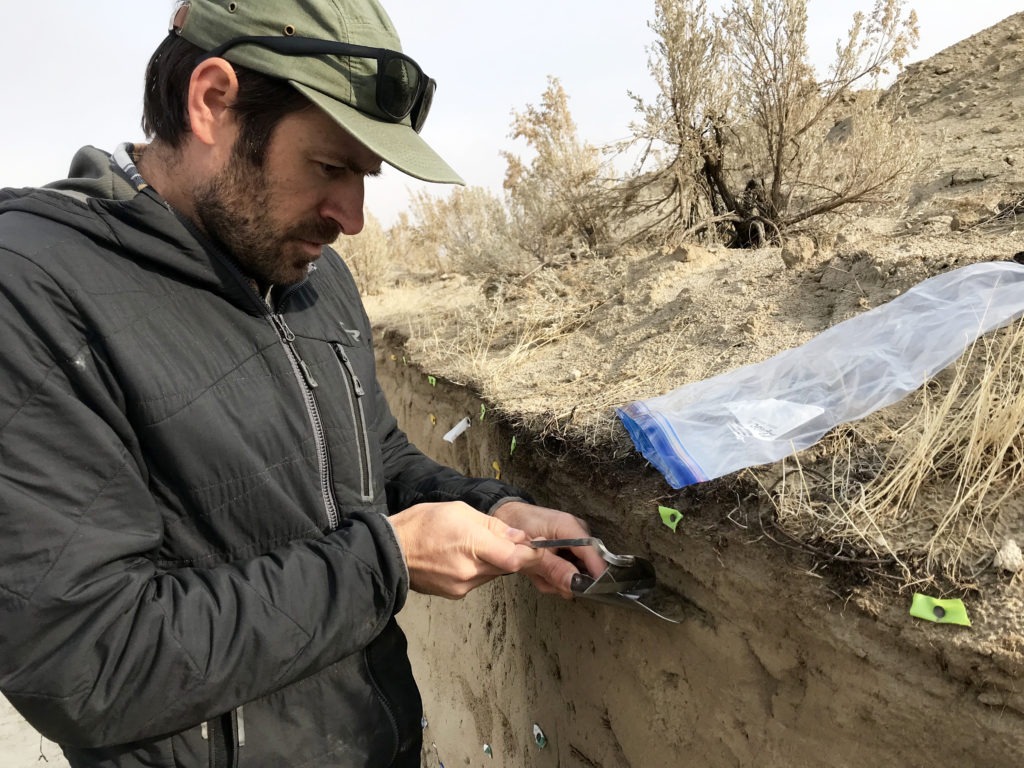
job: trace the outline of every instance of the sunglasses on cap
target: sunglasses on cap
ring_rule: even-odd
[[[304,37],[240,36],[227,41],[208,52],[203,60],[223,56],[229,49],[238,45],[257,45],[281,54],[291,56],[335,55],[372,59],[376,60],[377,66],[375,89],[377,107],[384,116],[397,123],[409,116],[414,132],[420,132],[428,114],[436,88],[436,81],[426,75],[415,61],[403,53],[386,49]]]

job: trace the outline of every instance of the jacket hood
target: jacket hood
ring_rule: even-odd
[[[31,235],[39,219],[74,230],[132,260],[178,276],[183,282],[221,294],[251,314],[261,310],[253,292],[231,259],[208,240],[193,225],[180,215],[151,187],[138,192],[107,152],[88,146],[78,151],[72,161],[68,178],[39,188],[0,189],[0,243],[21,253],[32,254],[34,247]],[[20,214],[37,218],[31,226],[21,226],[17,219]]]
[[[0,189],[0,213],[9,208],[7,204],[43,191],[54,191],[83,203],[92,198],[103,200],[116,200],[125,201],[134,198],[137,193],[135,189],[123,176],[114,164],[109,154],[90,145],[79,150],[72,160],[68,178],[49,184],[42,188]],[[20,206],[15,205],[9,209],[18,209]]]
[[[73,158],[67,179],[50,184],[44,188],[55,190],[71,196],[112,200],[130,200],[138,194],[136,190],[115,165],[110,155],[90,145],[81,149]]]

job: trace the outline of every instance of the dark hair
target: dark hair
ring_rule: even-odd
[[[173,32],[161,43],[152,56],[146,70],[142,127],[145,134],[176,149],[181,147],[190,130],[187,104],[191,74],[206,52]],[[235,149],[236,154],[258,166],[262,165],[272,132],[283,117],[311,106],[311,102],[285,81],[235,66],[239,87],[237,100],[232,106],[239,119],[239,137]]]

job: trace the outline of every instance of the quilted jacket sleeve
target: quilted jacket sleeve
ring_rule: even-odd
[[[431,459],[410,443],[406,435],[399,427],[387,403],[379,384],[375,381],[376,412],[378,420],[376,430],[382,437],[388,506],[391,513],[399,512],[417,503],[449,501],[462,501],[482,512],[490,512],[499,501],[510,497],[533,501],[527,493],[513,486],[493,479],[468,477]]]
[[[124,743],[184,728],[302,678],[368,645],[400,606],[407,588],[400,551],[387,521],[377,514],[353,515],[336,531],[320,539],[297,541],[252,559],[206,568],[158,569],[154,556],[162,536],[162,519],[147,485],[139,451],[125,425],[118,389],[94,349],[89,329],[76,319],[75,303],[45,273],[13,253],[0,249],[0,584],[0,689],[31,723],[47,737],[69,745],[85,747]]]

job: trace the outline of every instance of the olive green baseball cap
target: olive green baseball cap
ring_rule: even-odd
[[[350,134],[393,167],[413,177],[430,182],[465,184],[458,174],[414,130],[409,116],[396,123],[377,106],[377,59],[352,55],[290,55],[259,44],[242,42],[228,47],[222,57],[238,65],[288,82]],[[176,7],[170,29],[203,50],[212,51],[239,37],[310,39],[377,48],[401,53],[401,43],[392,22],[377,0],[185,0]]]

